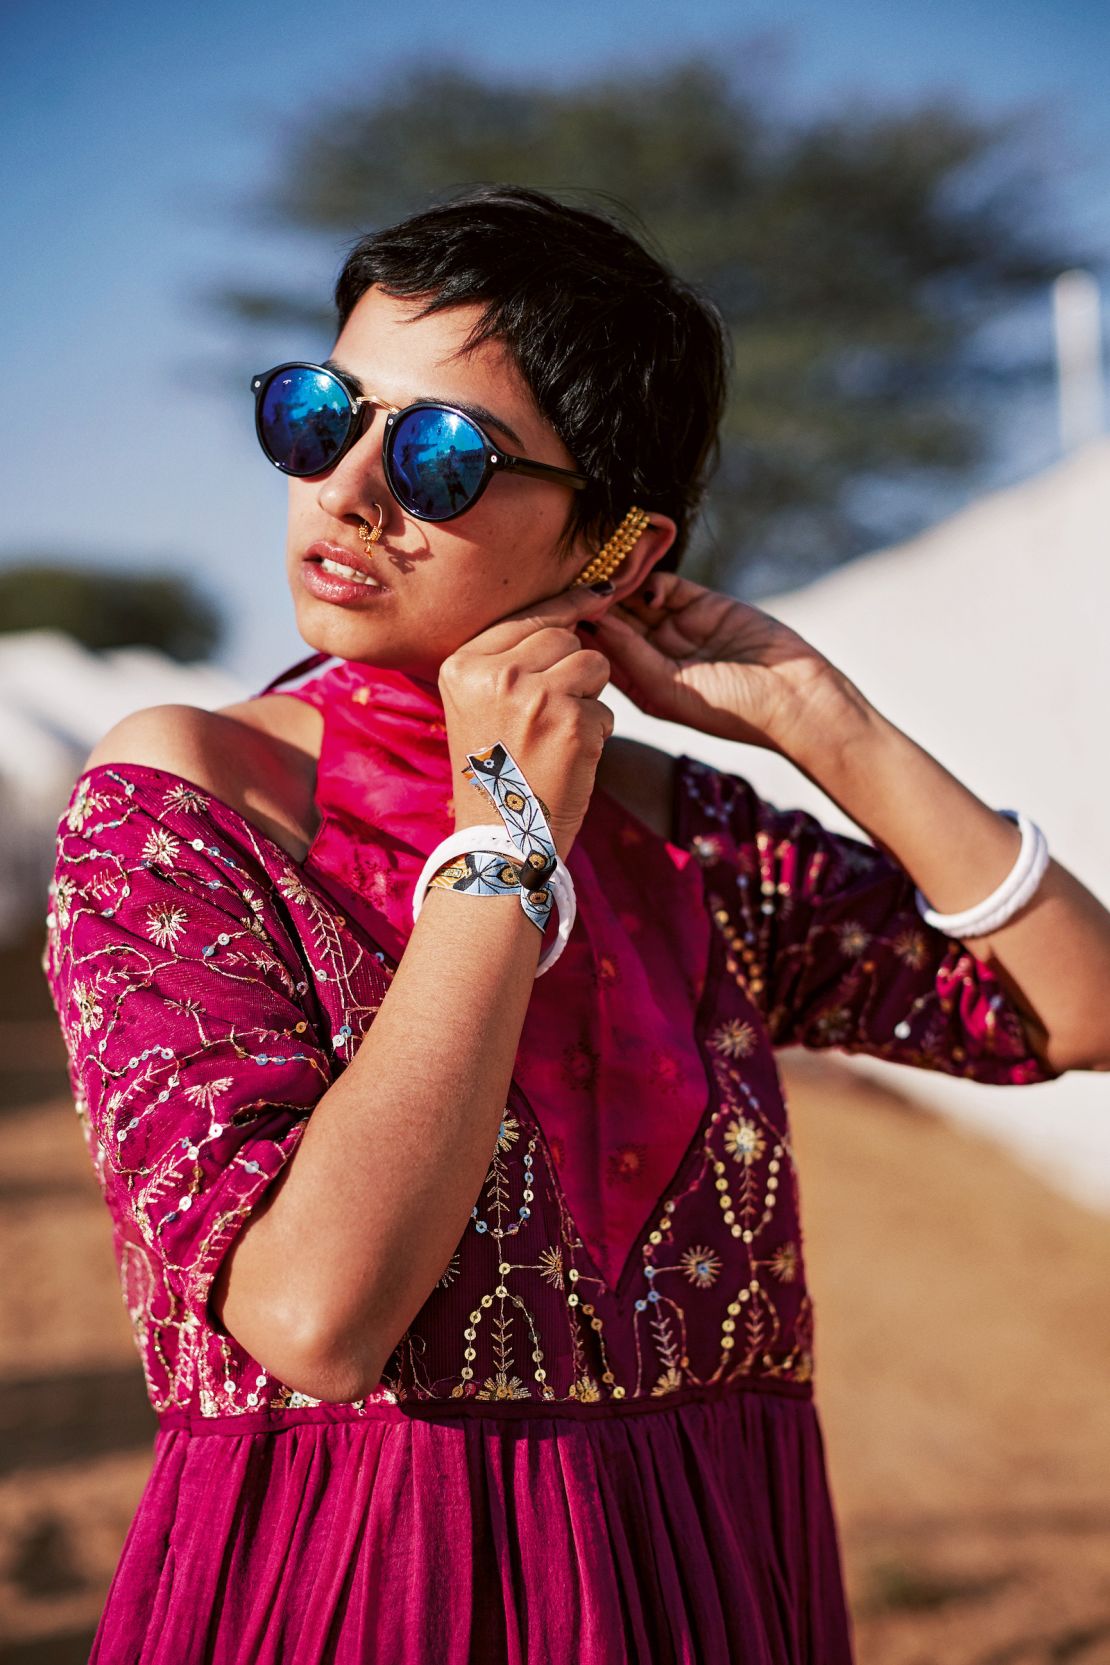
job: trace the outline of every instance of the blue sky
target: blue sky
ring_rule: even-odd
[[[258,348],[200,305],[197,294],[221,280],[268,281],[279,266],[327,295],[341,251],[279,237],[251,224],[246,206],[272,166],[282,126],[320,101],[361,89],[370,98],[415,61],[434,59],[511,76],[565,80],[615,66],[626,72],[699,49],[736,54],[757,30],[773,30],[782,48],[767,70],[785,111],[804,112],[864,99],[883,105],[942,91],[965,94],[984,112],[1034,105],[1041,114],[1040,145],[1058,181],[1053,205],[1068,232],[1110,247],[1110,104],[1104,87],[1110,54],[1110,7],[1081,0],[942,0],[847,4],[842,0],[778,0],[777,5],[565,0],[558,6],[464,7],[232,0],[221,7],[40,4],[6,9],[0,97],[5,183],[3,222],[8,299],[3,316],[4,361],[28,395],[0,457],[0,561],[34,551],[147,565],[152,558],[194,570],[231,616],[223,662],[255,687],[302,652],[283,573],[284,486],[256,451],[247,383]],[[1048,398],[1015,414],[996,479],[1015,478],[1054,459],[1054,411]],[[241,404],[212,382],[240,350],[245,374]],[[1048,297],[1028,326],[1048,334]]]

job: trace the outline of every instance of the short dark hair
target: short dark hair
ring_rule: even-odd
[[[484,308],[467,348],[495,339],[505,343],[540,409],[581,469],[599,482],[572,496],[565,545],[580,531],[599,544],[633,504],[674,517],[678,538],[658,567],[676,569],[717,456],[717,434],[726,395],[729,339],[717,309],[691,285],[678,278],[625,227],[606,214],[566,205],[538,190],[501,184],[473,189],[363,237],[351,248],[336,282],[335,301],[340,331],[360,297],[374,284],[393,297],[426,301],[418,316],[465,304]]]

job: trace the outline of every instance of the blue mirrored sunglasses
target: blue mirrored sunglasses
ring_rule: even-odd
[[[406,512],[422,520],[447,521],[475,504],[495,472],[508,471],[552,480],[580,491],[591,483],[589,476],[503,451],[472,416],[452,405],[422,401],[398,408],[372,395],[356,394],[335,372],[322,365],[291,361],[251,378],[256,399],[256,432],[263,451],[274,466],[289,476],[309,477],[329,470],[358,438],[363,426],[363,406],[386,410],[382,455],[384,475],[390,492]]]

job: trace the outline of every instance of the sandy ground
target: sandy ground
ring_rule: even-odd
[[[782,1058],[799,1151],[808,1270],[817,1305],[817,1386],[862,1665],[1110,1665],[1110,1218],[1086,1213],[1016,1167],[1005,1154],[881,1089],[853,1079],[835,1057],[797,1053]],[[70,1101],[59,1089],[57,1030],[17,1006],[0,1028],[0,1079],[10,1106],[0,1124],[0,1265],[0,1653],[8,1665],[64,1665],[86,1660],[92,1632],[149,1464],[154,1427],[118,1288],[107,1223]]]

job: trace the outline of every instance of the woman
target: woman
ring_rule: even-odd
[[[268,459],[289,476],[288,571],[300,634],[316,653],[252,699],[214,714],[170,705],[128,717],[91,754],[60,823],[45,966],[69,1052],[76,1103],[113,1218],[121,1277],[158,1422],[153,1467],[107,1600],[92,1658],[114,1662],[716,1661],[840,1665],[852,1649],[813,1386],[813,1344],[791,1136],[774,1054],[778,1046],[841,1047],[1004,1085],[1106,1066],[1110,917],[1025,825],[999,816],[885,719],[819,650],[759,610],[684,579],[676,570],[710,457],[725,384],[718,317],[621,228],[523,189],[479,191],[362,240],[339,276],[337,341],[326,366],[288,364],[255,379],[258,435]],[[874,837],[858,842],[762,800],[743,778],[612,735],[607,680],[653,715],[786,754]],[[972,907],[1002,886],[993,919]]]

